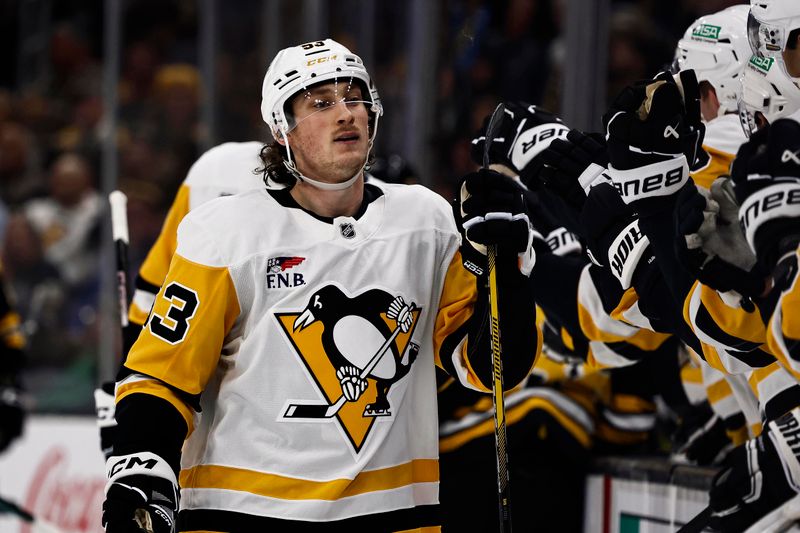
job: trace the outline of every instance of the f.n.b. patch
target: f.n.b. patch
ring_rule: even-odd
[[[267,269],[266,284],[268,289],[291,288],[307,284],[302,273],[296,271],[290,272],[288,271],[299,265],[305,261],[305,257],[289,256],[268,258],[266,267]]]

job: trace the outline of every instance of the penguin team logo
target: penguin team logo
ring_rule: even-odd
[[[421,310],[412,302],[408,303],[400,296],[395,296],[381,289],[371,289],[352,297],[334,285],[326,285],[312,294],[304,310],[292,313],[274,313],[282,330],[307,370],[320,394],[322,401],[309,399],[289,399],[281,417],[285,420],[332,420],[339,424],[356,454],[361,450],[377,418],[392,416],[392,406],[388,397],[389,390],[410,372],[420,347],[411,341]]]
[[[266,268],[267,270],[266,282],[268,289],[285,288],[289,288],[307,284],[301,272],[285,272],[289,270],[305,261],[305,257],[275,257],[267,260]]]

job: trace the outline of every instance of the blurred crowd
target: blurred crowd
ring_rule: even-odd
[[[261,19],[262,1],[237,1],[237,10],[219,10],[215,74],[214,132],[201,120],[204,89],[199,68],[198,2],[174,0],[135,0],[124,4],[116,132],[109,132],[103,101],[103,3],[99,0],[71,2],[34,2],[41,10],[37,19],[16,0],[0,1],[0,31],[6,64],[0,71],[0,233],[3,267],[29,337],[27,383],[40,411],[79,412],[92,410],[91,391],[97,381],[99,275],[102,269],[100,246],[108,224],[101,163],[105,135],[114,134],[118,150],[118,187],[128,194],[131,237],[130,272],[134,272],[154,240],[170,202],[191,164],[207,147],[221,142],[265,139],[259,109],[261,80],[265,69]],[[434,175],[421,178],[444,195],[451,196],[457,179],[472,169],[468,145],[484,116],[501,100],[524,100],[558,111],[562,71],[571,67],[564,63],[565,0],[509,0],[501,2],[470,0],[442,0],[439,19],[434,137],[427,140],[435,160]],[[732,0],[682,0],[670,3],[644,0],[611,3],[608,79],[607,95],[671,62],[675,43],[688,24],[699,16],[740,2]],[[399,25],[375,30],[374,72],[387,108],[382,153],[402,152],[395,125],[409,105],[401,93],[407,73],[407,30]],[[358,36],[332,19],[356,13],[331,13],[331,36],[358,52]],[[378,7],[377,18],[387,9],[402,10],[403,6]],[[414,154],[401,154],[413,167]],[[296,14],[284,8],[283,17]]]

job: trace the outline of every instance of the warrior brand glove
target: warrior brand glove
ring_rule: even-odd
[[[123,456],[113,456],[108,459],[106,466],[109,480],[106,486],[106,499],[103,505],[102,523],[107,533],[139,533],[143,532],[162,533],[173,533],[175,529],[175,518],[178,508],[178,487],[176,477],[172,469],[164,459],[157,455],[149,452],[140,452]]]
[[[639,231],[638,222],[631,208],[623,203],[614,187],[607,183],[594,186],[590,191],[581,214],[581,221],[586,237],[590,258],[596,265],[607,268],[619,282],[623,290],[631,287],[634,274],[643,257],[647,263],[652,262],[652,254],[649,248],[649,240]]]
[[[117,424],[115,418],[115,382],[105,382],[99,388],[94,391],[95,404],[98,428],[99,428],[101,449],[107,460],[113,453],[113,444],[117,429]]]
[[[356,401],[361,396],[368,386],[367,380],[360,377],[360,369],[354,366],[348,365],[339,368],[336,373],[337,378],[340,382],[343,394],[347,401]]]
[[[735,201],[729,180],[720,177],[713,183],[711,192],[688,185],[679,193],[674,214],[674,223],[676,228],[675,252],[684,267],[704,284],[719,291],[724,300],[734,307],[740,305],[742,295],[749,297],[761,296],[765,287],[765,277],[759,269],[754,269],[756,258],[747,245],[738,223],[738,206]]]
[[[589,189],[596,184],[610,181],[605,172],[609,162],[604,139],[574,129],[569,131],[566,139],[556,139],[541,154],[542,165],[537,175],[527,172],[522,174],[522,180],[530,187],[531,182],[538,179],[562,198],[569,206],[578,211],[582,209]]]
[[[473,248],[482,254],[486,254],[486,245],[497,245],[499,254],[516,253],[520,259],[520,271],[526,276],[530,274],[535,261],[535,254],[532,247],[533,233],[525,206],[522,187],[514,179],[488,169],[482,169],[465,177],[460,190],[460,214],[466,238]]]
[[[720,531],[743,531],[749,526],[782,505],[800,492],[800,464],[798,456],[800,452],[800,408],[796,408],[769,424],[766,430],[758,437],[733,450],[726,461],[726,467],[714,479],[710,493],[710,506],[713,511],[711,526]]]
[[[755,133],[748,142],[742,145],[732,166],[731,173],[736,197],[740,205],[739,220],[748,244],[767,271],[771,271],[781,256],[797,247],[800,237],[800,169],[800,123],[790,119],[781,119]]]
[[[520,175],[527,169],[532,160],[544,150],[554,139],[565,136],[568,130],[558,117],[547,111],[522,102],[507,102],[505,106],[503,119],[490,146],[490,163],[503,165],[511,169],[515,174]],[[483,158],[485,143],[485,134],[489,119],[487,116],[481,130],[472,142],[471,157],[476,164],[483,165]]]
[[[644,84],[633,85],[623,90],[603,119],[607,134],[607,143],[610,162],[608,173],[625,204],[635,205],[640,214],[669,208],[669,203],[663,200],[678,192],[688,180],[690,167],[697,163],[698,155],[702,153],[701,145],[705,127],[699,119],[699,93],[693,71],[681,73],[682,84],[678,84],[669,76]]]

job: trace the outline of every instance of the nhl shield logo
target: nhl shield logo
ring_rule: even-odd
[[[351,239],[355,237],[356,233],[353,224],[348,222],[349,223],[344,223],[340,224],[339,228],[342,236],[347,239]]]
[[[361,450],[377,418],[393,416],[393,410],[388,394],[392,387],[409,373],[420,347],[411,341],[421,310],[413,303],[406,303],[402,297],[393,295],[381,289],[370,289],[351,298],[336,285],[327,285],[316,291],[309,300],[303,311],[275,314],[281,328],[308,372],[322,399],[288,399],[282,418],[286,420],[331,420],[340,425],[356,454]]]

